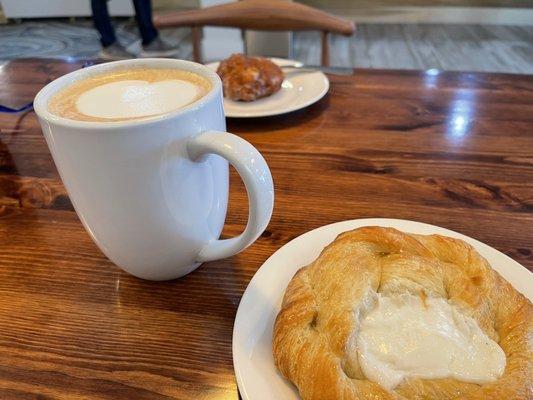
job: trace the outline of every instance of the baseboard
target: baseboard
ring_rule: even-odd
[[[362,23],[392,23],[467,24],[502,25],[533,26],[533,9],[529,8],[463,7],[392,7],[357,9],[355,8],[326,8],[325,11]]]

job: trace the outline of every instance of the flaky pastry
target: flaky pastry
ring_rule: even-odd
[[[520,400],[533,398],[532,371],[533,312],[531,303],[490,267],[487,261],[476,252],[472,246],[460,240],[437,235],[422,235],[408,234],[391,228],[365,227],[340,234],[334,242],[327,246],[313,263],[299,270],[288,285],[274,328],[273,347],[275,362],[280,372],[297,387],[303,400],[354,400],[358,399],[387,400],[413,399],[420,400],[475,400]],[[370,309],[377,292],[382,296],[408,294],[425,297],[445,299],[477,322],[482,331],[499,345],[505,354],[506,363],[504,372],[496,381],[484,384],[470,383],[450,378],[437,379],[407,378],[394,388],[389,390],[367,378],[359,363],[357,337],[361,317]]]
[[[233,54],[229,58],[222,61],[217,69],[217,73],[222,80],[224,96],[235,101],[243,101],[248,102],[272,95],[280,90],[284,78],[284,74],[280,67],[268,59],[260,57],[248,57],[242,54]]]

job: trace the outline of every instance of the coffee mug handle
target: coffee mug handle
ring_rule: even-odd
[[[269,169],[263,157],[251,144],[237,136],[226,132],[208,131],[190,139],[187,145],[188,154],[192,160],[196,160],[209,153],[216,154],[228,160],[235,168],[244,181],[249,201],[249,215],[247,224],[245,229],[240,235],[230,239],[214,240],[204,246],[197,257],[197,261],[202,262],[211,261],[232,256],[243,250],[255,241],[265,229],[269,223],[273,208],[274,198],[273,180]]]

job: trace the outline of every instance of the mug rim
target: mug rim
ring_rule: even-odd
[[[130,59],[103,63],[76,70],[61,76],[44,86],[36,95],[34,101],[34,110],[39,118],[64,127],[75,128],[106,129],[127,127],[148,125],[156,122],[165,121],[196,110],[213,100],[221,90],[222,86],[221,80],[217,73],[204,65],[186,60],[166,58],[144,58],[140,59]],[[116,69],[141,66],[152,68],[175,68],[198,74],[209,81],[211,85],[210,90],[202,97],[185,106],[166,113],[129,120],[119,121],[88,121],[74,120],[56,115],[48,110],[48,103],[51,97],[60,90],[81,79],[85,79],[100,73]]]

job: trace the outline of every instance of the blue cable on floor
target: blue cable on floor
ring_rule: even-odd
[[[11,113],[16,113],[28,110],[32,108],[33,108],[33,102],[32,102],[28,104],[27,104],[22,107],[15,109],[16,108],[11,108],[6,106],[0,105],[0,112]]]

